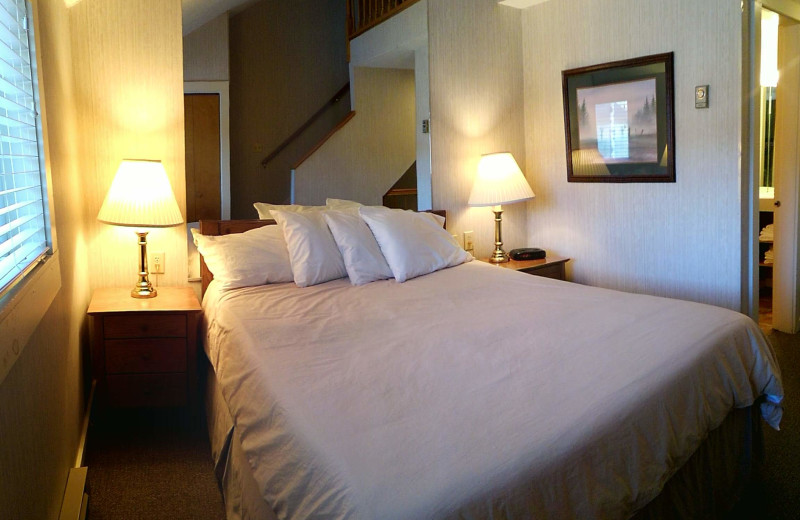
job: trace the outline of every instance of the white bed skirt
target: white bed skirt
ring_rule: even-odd
[[[215,464],[215,474],[222,491],[228,520],[277,520],[276,516],[262,497],[255,479],[246,458],[238,435],[233,426],[233,421],[218,386],[213,369],[209,364],[208,371],[206,392],[206,414],[213,459]]]

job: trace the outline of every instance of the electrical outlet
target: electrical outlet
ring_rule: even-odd
[[[463,234],[464,241],[463,242],[465,251],[474,251],[473,231],[465,231]]]
[[[155,274],[163,274],[165,267],[165,253],[162,251],[158,251],[150,253],[149,263],[149,267],[150,273]]]
[[[457,244],[460,246],[462,246],[462,243],[461,243],[457,234],[453,234],[450,236],[452,236],[456,244]]]

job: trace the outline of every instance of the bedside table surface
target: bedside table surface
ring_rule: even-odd
[[[554,256],[547,256],[546,258],[533,260],[509,260],[508,262],[500,263],[490,263],[488,258],[481,259],[481,261],[497,266],[516,270],[527,269],[533,267],[547,265],[555,265],[560,263],[564,263],[570,260],[569,258]]]
[[[131,288],[100,288],[95,290],[87,312],[91,315],[96,314],[126,312],[173,312],[178,311],[201,312],[201,306],[192,287],[159,287],[155,298],[139,299],[131,297]]]

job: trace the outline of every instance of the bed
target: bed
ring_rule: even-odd
[[[229,518],[448,519],[720,517],[734,501],[758,460],[762,420],[778,428],[783,394],[775,354],[754,321],[738,313],[702,304],[606,290],[513,272],[475,260],[400,282],[390,279],[355,286],[345,277],[301,288],[291,281],[223,290],[203,261],[205,351],[210,362],[206,404],[212,450]],[[201,235],[228,235],[275,224],[261,221],[201,221]]]

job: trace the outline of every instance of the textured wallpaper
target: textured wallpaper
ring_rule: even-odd
[[[741,58],[742,38],[740,1],[728,0],[672,0],[668,2],[648,0],[557,0],[536,6],[522,12],[522,37],[524,61],[526,171],[537,195],[528,215],[529,243],[572,258],[572,278],[581,283],[710,303],[738,310],[740,306],[741,246],[742,216],[740,206]],[[675,52],[676,183],[628,184],[594,183],[567,183],[561,80],[561,70],[664,52]],[[694,109],[694,85],[710,84],[710,109]]]
[[[469,208],[467,203],[481,154],[504,151],[511,152],[531,182],[533,190],[538,195],[537,187],[525,166],[523,110],[523,77],[521,37],[521,11],[496,4],[496,0],[431,0],[429,6],[432,182],[433,208],[448,210],[448,230],[460,237],[464,231],[473,230],[476,256],[486,258],[494,248],[494,216],[489,208]],[[504,246],[506,250],[535,244],[528,243],[526,229],[526,208],[539,202],[535,200],[504,207],[503,224]]]

